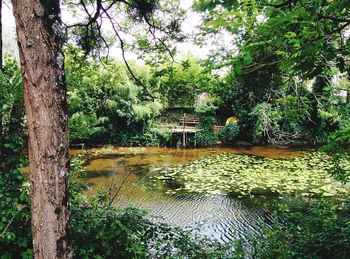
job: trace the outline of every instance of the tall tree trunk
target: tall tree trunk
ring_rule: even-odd
[[[64,68],[64,57],[62,51],[62,31],[59,0],[12,0],[14,14],[16,22],[16,27],[21,64],[23,75],[25,109],[28,123],[31,196],[32,227],[34,252],[35,258],[49,259],[54,258],[71,258],[71,250],[68,222],[69,218],[67,185],[69,168],[68,145],[67,112],[66,94]]]

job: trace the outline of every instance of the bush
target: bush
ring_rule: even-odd
[[[0,133],[2,140],[0,148],[0,232],[0,258],[18,258],[32,255],[32,247],[30,223],[30,204],[29,191],[25,182],[25,178],[21,170],[27,163],[23,153],[24,152],[25,142],[23,131],[23,95],[21,79],[21,72],[19,67],[15,60],[9,57],[5,57],[5,66],[0,71],[0,123],[1,128]]]
[[[30,222],[31,224],[29,189],[23,185],[24,180],[24,176],[19,168],[15,168],[11,170],[1,170],[0,173],[0,249],[0,258],[17,258],[32,254],[32,244]]]
[[[345,128],[340,130],[338,130],[332,133],[328,136],[327,144],[322,147],[321,150],[327,152],[337,152],[341,151],[348,150],[350,145],[350,126],[349,128]]]
[[[196,140],[197,146],[208,146],[213,145],[217,142],[218,138],[216,134],[212,131],[208,131],[202,130],[204,131],[199,131],[196,136]]]
[[[305,203],[294,211],[290,212],[285,212],[279,213],[279,217],[274,220],[272,228],[268,228],[260,235],[256,239],[254,250],[254,258],[350,258],[350,222],[348,216],[344,216],[348,213],[343,211],[344,215],[335,209],[334,205],[328,202],[322,201],[316,201],[309,203]],[[283,222],[277,219],[283,218]]]
[[[111,206],[95,206],[87,205],[73,208],[71,219],[73,244],[73,256],[80,258],[213,258],[222,257],[225,252],[225,247],[216,242],[201,238],[195,237],[189,233],[178,228],[174,228],[165,224],[153,222],[147,214],[143,211],[131,208],[121,210]]]
[[[256,105],[252,110],[250,114],[254,121],[255,122],[253,127],[252,138],[255,143],[272,141],[271,140],[278,137],[276,133],[280,131],[278,122],[280,119],[278,113],[274,109],[271,104],[265,102]]]
[[[234,144],[234,143],[237,138],[239,134],[239,129],[240,129],[238,125],[234,123],[230,123],[220,130],[219,134],[218,135],[220,141],[224,144],[229,145]]]
[[[199,127],[200,131],[198,133],[196,137],[196,141],[198,146],[206,146],[215,144],[217,140],[217,135],[213,132],[213,127],[216,121],[215,116],[216,107],[210,104],[200,104],[196,106],[195,111],[197,118],[198,116],[199,122]]]
[[[195,107],[195,113],[199,120],[199,127],[202,129],[212,130],[212,128],[216,121],[215,118],[215,111],[218,108],[210,104],[200,104]]]
[[[122,139],[121,140],[121,144],[124,146],[165,146],[170,140],[171,134],[171,130],[168,128],[161,128],[154,126],[152,127],[146,127],[143,132],[133,131],[126,132],[121,135]]]
[[[106,121],[108,121],[108,118],[104,117],[97,118],[96,114],[88,115],[82,112],[78,112],[73,114],[70,118],[69,122],[70,134],[70,138],[71,142],[75,143],[80,142],[90,142],[94,140],[99,135],[105,134],[107,130],[101,125]]]
[[[339,181],[346,183],[350,181],[350,169],[344,165],[346,164],[346,161],[350,161],[350,126],[349,128],[345,128],[334,132],[329,135],[328,138],[327,144],[321,147],[320,150],[324,152],[332,153],[332,167],[329,172]]]

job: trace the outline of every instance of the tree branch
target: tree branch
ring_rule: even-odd
[[[109,14],[108,12],[104,12],[111,22],[112,28],[120,43],[120,47],[122,51],[122,58],[127,68],[127,69],[131,76],[134,80],[135,81],[142,86],[146,94],[153,100],[154,100],[154,96],[149,92],[146,85],[144,85],[142,81],[138,78],[137,77],[132,70],[126,58],[125,53],[125,44],[118,31],[115,26],[116,22]]]
[[[341,23],[346,22],[344,23],[349,23],[350,21],[350,19],[343,18],[339,18],[334,16],[328,15],[319,14],[319,18],[324,19],[326,19]]]
[[[276,8],[281,8],[286,6],[290,6],[289,7],[293,4],[297,3],[299,0],[287,0],[287,1],[280,4],[275,4],[277,5],[271,4],[269,5],[273,7]]]

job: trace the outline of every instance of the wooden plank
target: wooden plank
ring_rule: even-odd
[[[173,128],[172,133],[184,133],[182,132],[189,133],[195,133],[199,130],[195,129],[191,129],[187,128],[183,129],[181,128],[177,128],[179,129],[174,129]]]

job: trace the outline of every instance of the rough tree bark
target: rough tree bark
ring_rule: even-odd
[[[71,249],[68,222],[69,218],[67,186],[69,169],[68,146],[67,110],[65,80],[62,47],[62,31],[59,0],[12,0],[13,10],[16,22],[16,27],[24,87],[24,93],[25,109],[28,123],[31,196],[32,227],[34,252],[35,258],[49,259],[54,258],[71,258]]]

